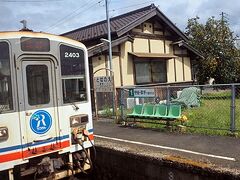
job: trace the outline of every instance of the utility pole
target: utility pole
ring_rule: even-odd
[[[108,0],[105,0],[106,10],[107,27],[108,33],[108,38],[109,52],[109,69],[112,70],[112,50],[111,39],[111,35],[110,22],[109,13]]]
[[[227,14],[223,12],[219,15],[221,15],[221,34],[222,44],[223,42],[225,33],[224,32],[224,28],[223,30],[224,26],[224,25],[226,21],[227,17],[226,16]]]
[[[114,79],[112,65],[112,48],[111,37],[111,33],[109,13],[109,7],[108,0],[105,0],[106,10],[107,27],[108,33],[108,39],[109,53],[109,57],[108,61],[110,72],[110,74],[108,75],[112,76],[113,82],[114,84]],[[115,86],[113,86],[112,99],[113,117],[115,114]]]

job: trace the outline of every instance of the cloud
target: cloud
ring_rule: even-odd
[[[83,0],[79,1],[71,0],[66,1],[52,2],[26,3],[14,2],[16,3],[5,2],[1,2],[0,7],[0,31],[13,30],[18,30],[23,26],[18,22],[25,18],[28,22],[28,27],[36,31],[45,31],[58,34],[62,33],[106,19],[104,1],[99,2],[99,0]],[[240,24],[239,15],[240,4],[238,0],[228,0],[230,1],[222,0],[155,0],[151,1],[143,0],[110,0],[110,17],[116,16],[144,6],[147,6],[153,3],[158,6],[161,11],[175,24],[182,30],[184,31],[187,24],[187,20],[196,16],[200,17],[202,22],[206,21],[208,17],[214,16],[220,19],[220,13],[224,12],[228,14],[226,17],[228,18],[232,29],[237,33],[240,34],[239,26]]]
[[[201,19],[206,21],[208,18],[213,16],[217,19],[221,19],[221,13],[224,12],[225,14],[225,18],[229,21],[231,29],[237,34],[239,34],[239,28],[236,28],[240,25],[239,14],[240,4],[238,0],[224,1],[226,0],[209,0],[205,2],[207,3],[203,3],[198,7],[199,15],[199,16]]]
[[[13,30],[15,26],[15,22],[14,21],[15,17],[10,8],[6,6],[2,5],[0,5],[0,28],[4,30]]]
[[[209,18],[213,16],[217,19],[221,18],[220,14],[222,13],[220,12],[224,12],[227,14],[226,17],[228,20],[232,29],[236,34],[240,34],[239,25],[240,25],[239,14],[240,4],[238,0],[232,0],[228,1],[222,0],[170,0],[159,3],[160,7],[163,11],[170,19],[174,23],[182,30],[184,31],[185,28],[187,24],[187,20],[194,17],[199,16],[200,18],[200,22],[205,23],[205,21]],[[173,5],[174,2],[174,7]]]

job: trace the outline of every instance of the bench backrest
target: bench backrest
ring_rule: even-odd
[[[133,110],[133,114],[140,114],[138,115],[142,114],[142,111],[143,105],[135,105]]]
[[[173,116],[177,117],[181,115],[181,105],[170,105],[169,110],[168,116]]]
[[[143,114],[141,115],[147,115],[145,116],[154,115],[154,105],[150,104],[146,104],[144,107]]]
[[[167,114],[167,105],[163,104],[158,104],[160,105],[156,105],[155,117],[156,116],[161,116],[159,117],[163,116],[166,116]]]

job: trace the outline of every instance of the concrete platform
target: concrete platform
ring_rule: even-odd
[[[137,154],[151,158],[157,159],[169,163],[175,163],[185,168],[188,167],[199,169],[202,171],[228,175],[234,179],[240,179],[240,139],[232,137],[209,136],[184,134],[159,132],[155,130],[127,127],[116,124],[111,120],[103,119],[104,120],[94,121],[94,133],[96,136],[96,143],[97,147],[111,149],[115,151]]]

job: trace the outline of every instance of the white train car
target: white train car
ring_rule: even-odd
[[[25,31],[17,32],[0,32],[0,179],[22,179],[29,176],[36,179],[45,178],[60,179],[81,172],[85,172],[92,168],[92,162],[90,156],[90,148],[93,147],[93,127],[90,94],[90,85],[89,78],[88,57],[86,47],[81,43],[64,37],[41,33]]]

